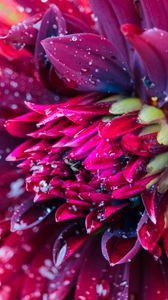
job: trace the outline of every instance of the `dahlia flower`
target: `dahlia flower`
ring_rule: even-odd
[[[0,42],[0,84],[1,100],[0,125],[2,142],[0,180],[1,189],[0,226],[1,241],[0,252],[0,300],[61,300],[65,299],[86,300],[168,300],[168,156],[168,8],[166,0],[123,0],[50,0],[15,0],[1,1],[0,8],[1,37]]]

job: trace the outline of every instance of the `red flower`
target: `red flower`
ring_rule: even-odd
[[[3,162],[0,177],[4,187],[1,197],[1,220],[2,244],[0,251],[0,277],[1,283],[0,296],[4,299],[72,299],[86,300],[107,299],[168,299],[167,274],[167,257],[168,249],[167,238],[168,226],[167,193],[168,189],[167,172],[168,159],[167,88],[167,29],[165,1],[142,1],[135,3],[131,0],[125,2],[118,0],[90,0],[95,16],[87,1],[41,1],[35,6],[33,1],[18,1],[20,10],[26,15],[26,20],[14,26],[2,37],[1,64],[2,84],[2,122],[10,134],[21,139],[11,137],[3,131],[2,136],[7,153],[12,146],[13,150],[6,159],[12,162],[11,166]],[[16,170],[15,161],[21,161]]]

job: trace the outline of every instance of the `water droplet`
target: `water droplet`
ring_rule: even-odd
[[[110,285],[108,281],[103,279],[103,280],[100,281],[96,286],[96,290],[98,297],[99,300],[109,299],[110,293]]]

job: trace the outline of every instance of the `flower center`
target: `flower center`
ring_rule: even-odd
[[[56,199],[62,199],[63,205],[56,211],[56,220],[60,221],[75,218],[87,218],[86,226],[89,233],[112,221],[119,211],[123,217],[127,210],[127,216],[133,212],[135,217],[131,221],[126,218],[123,224],[124,232],[130,231],[137,227],[132,223],[137,222],[143,211],[143,203],[153,221],[155,217],[151,212],[146,201],[146,194],[157,193],[161,198],[168,189],[167,170],[168,160],[168,126],[164,112],[153,105],[143,105],[140,99],[134,98],[121,99],[118,95],[103,99],[94,94],[86,96],[80,96],[59,104],[43,106],[27,103],[31,113],[7,122],[6,126],[10,133],[13,127],[18,133],[18,129],[30,138],[11,153],[7,159],[20,159],[24,161],[18,165],[30,174],[26,180],[27,191],[35,192],[34,202],[39,202],[53,199],[50,203],[55,205]]]

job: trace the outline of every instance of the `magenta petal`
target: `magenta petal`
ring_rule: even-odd
[[[21,144],[12,151],[6,158],[7,161],[14,161],[24,159],[26,156],[25,150],[26,150],[34,144],[34,141],[30,140],[26,140],[25,142]]]
[[[88,155],[89,158],[92,153],[91,150],[99,143],[100,139],[101,138],[97,135],[96,135],[92,137],[92,139],[87,140],[84,144],[79,146],[72,149],[67,156],[69,158],[78,160],[81,159],[85,158]],[[97,168],[94,163],[93,161],[94,168]],[[87,166],[85,165],[86,168],[90,169],[88,165]],[[83,164],[85,164],[85,162],[84,160]]]
[[[146,178],[145,178],[133,183],[132,185],[128,184],[129,185],[125,185],[117,189],[113,190],[112,195],[113,198],[118,199],[126,199],[135,195],[147,189],[146,188],[146,187],[149,182],[157,176],[151,176]]]
[[[50,114],[48,113],[53,113],[51,112],[55,109],[55,105],[49,104],[44,105],[43,103],[43,105],[34,103],[33,102],[29,102],[25,101],[25,103],[26,107],[32,111],[36,112],[37,114],[41,114],[42,116],[45,115],[43,116]]]
[[[123,175],[123,171],[119,171],[121,172],[117,172],[116,174],[108,176],[105,182],[107,182],[110,187],[116,186],[120,186],[126,184],[127,182]]]
[[[144,32],[140,32],[140,30],[135,27],[131,25],[124,25],[121,30],[135,48],[141,57],[148,74],[151,83],[147,84],[147,86],[151,94],[154,96],[162,97],[164,99],[166,94],[168,91],[168,51],[167,53],[168,45],[168,33],[165,31],[157,29],[151,29]],[[152,62],[155,61],[155,64]]]
[[[122,150],[118,144],[112,140],[109,140],[101,139],[96,147],[96,145],[95,143],[95,148],[88,156],[84,161],[83,163],[86,168],[86,169],[91,170],[104,169],[108,169],[117,165],[117,158],[121,156],[123,152],[122,151]],[[93,138],[91,141],[93,142]]]
[[[107,114],[109,110],[108,107],[100,105],[94,105],[96,106],[91,105],[93,106],[84,106],[83,108],[80,106],[64,108],[60,108],[60,112],[66,117],[73,122],[77,124],[81,124],[81,122],[84,122],[89,120],[90,118],[98,116],[102,116]]]
[[[123,70],[113,57],[116,55],[113,45],[107,40],[97,35],[81,33],[81,34],[70,35],[62,37],[45,39],[42,43],[49,59],[54,66],[60,78],[66,81],[67,86],[83,91],[96,91],[117,92],[123,89],[130,89],[130,79],[126,71]]]
[[[138,136],[134,134],[130,133],[131,134],[127,134],[122,137],[122,146],[128,151],[139,156],[146,157],[150,157],[160,153],[166,151],[167,147],[163,145],[160,145],[157,141],[157,136],[155,133],[149,134],[147,134],[143,136]]]
[[[93,204],[94,203],[98,203],[98,204],[102,202],[102,201],[105,202],[110,202],[111,200],[111,195],[106,193],[94,191],[93,192],[91,191],[88,192],[84,191],[85,192],[81,192],[79,195],[80,198],[90,202]]]
[[[125,238],[125,239],[121,237],[115,236],[115,233],[110,232],[106,231],[103,235],[102,239],[102,243],[101,248],[102,246],[102,252],[104,256],[109,262],[112,265],[120,264],[123,263],[130,262],[132,259],[138,252],[140,248],[140,242],[135,238]]]
[[[79,130],[74,136],[73,134],[73,138],[65,145],[68,147],[74,147],[82,145],[87,139],[91,138],[92,135],[96,133],[97,133],[99,121],[95,122],[89,126],[87,128],[82,130],[83,131]],[[78,128],[77,125],[76,127]]]
[[[149,29],[154,27],[168,31],[168,23],[167,25],[168,13],[167,0],[159,0],[161,1],[153,0],[154,1],[146,0],[142,0],[141,3],[143,9],[143,13],[145,24],[145,29],[147,28]]]
[[[100,127],[100,133],[103,138],[113,138],[118,137],[135,130],[139,128],[143,127],[143,125],[137,122],[137,115],[131,115],[127,114],[129,115],[124,115],[120,117],[117,117],[108,122],[104,124],[103,122],[101,126]]]
[[[128,51],[126,42],[122,36],[121,34],[120,27],[121,25],[126,23],[130,23],[138,25],[139,22],[137,13],[136,13],[134,5],[132,0],[123,1],[121,0],[103,0],[99,1],[95,0],[90,0],[91,4],[93,8],[94,13],[96,14],[98,18],[98,22],[100,23],[100,29],[103,35],[106,37],[115,44],[118,50],[118,55],[122,63],[124,59],[124,63],[127,67],[128,65]]]

